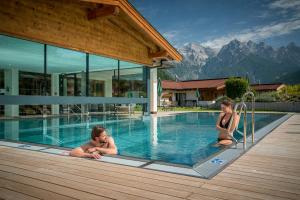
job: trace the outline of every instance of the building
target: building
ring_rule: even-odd
[[[164,61],[179,61],[183,58],[169,42],[143,18],[127,0],[11,0],[0,2],[0,111],[2,115],[13,117],[30,114],[39,114],[46,111],[54,115],[60,114],[66,105],[74,105],[82,112],[92,108],[97,110],[99,105],[118,104],[143,104],[148,113],[157,113],[157,71],[156,66],[161,66]]]
[[[208,105],[213,103],[219,97],[225,95],[225,82],[228,78],[222,78],[218,79],[195,80],[187,81],[172,81],[166,80],[162,81],[162,85],[163,91],[161,100],[163,105],[163,102],[168,102],[171,104],[181,106],[189,106],[204,105]],[[199,92],[199,97],[197,97],[197,89]]]
[[[286,87],[285,84],[281,83],[272,83],[270,84],[253,84],[252,83],[251,88],[254,90],[258,93],[271,92],[275,92],[273,91],[277,92],[281,90]]]

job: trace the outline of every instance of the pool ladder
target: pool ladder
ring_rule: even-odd
[[[238,110],[238,115],[241,116],[241,113],[244,113],[243,121],[244,129],[242,133],[239,129],[238,131],[238,124],[236,127],[234,131],[232,132],[236,131],[240,134],[243,135],[243,149],[245,150],[247,146],[247,106],[245,102],[246,98],[249,96],[251,96],[251,100],[252,116],[251,126],[252,132],[252,144],[254,144],[255,139],[254,135],[255,129],[255,97],[253,92],[246,92],[242,97],[242,101],[236,104],[234,108],[234,112],[235,114]],[[237,146],[238,141],[235,137],[234,139],[233,133],[231,136]],[[233,121],[233,117],[232,116],[230,123],[229,130],[232,125]]]

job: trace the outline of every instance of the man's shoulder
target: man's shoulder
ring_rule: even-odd
[[[95,147],[95,144],[91,141],[88,142],[80,146],[82,148],[88,148]]]
[[[109,142],[114,142],[114,141],[113,137],[109,136],[108,139]]]

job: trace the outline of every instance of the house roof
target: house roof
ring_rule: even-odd
[[[95,3],[99,4],[112,5],[117,6],[125,12],[140,28],[144,30],[147,35],[159,46],[164,50],[165,50],[167,55],[166,57],[171,58],[171,60],[180,61],[181,61],[183,57],[182,56],[163,36],[150,24],[127,0],[80,0],[82,1]],[[156,57],[161,57],[158,53]]]
[[[166,80],[162,81],[162,88],[165,89],[175,90],[194,89],[217,89],[217,90],[225,88],[225,82],[227,79],[228,78],[223,78],[221,79],[213,79],[199,80],[183,81],[179,82]]]
[[[283,83],[274,83],[272,84],[252,84],[251,86],[254,90],[258,91],[273,90],[278,90],[285,86]]]

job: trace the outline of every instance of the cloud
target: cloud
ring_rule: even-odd
[[[279,0],[275,1],[270,4],[269,3],[269,8],[274,11],[274,10],[279,11],[280,14],[284,16],[291,16],[292,19],[299,19],[300,17],[300,1],[298,0]]]
[[[172,31],[168,31],[163,33],[163,36],[168,40],[173,40],[179,35],[179,31],[173,30]]]
[[[272,2],[269,6],[269,8],[274,9],[279,9],[277,8],[286,10],[289,9],[295,9],[299,10],[300,8],[300,1],[298,0],[279,0]]]
[[[218,49],[232,40],[235,39],[239,40],[243,42],[251,40],[256,41],[276,36],[284,35],[300,29],[300,19],[295,19],[297,20],[293,20],[285,22],[273,23],[274,24],[259,27],[255,27],[250,29],[246,29],[241,31],[240,32],[231,34],[217,38],[202,43],[203,46],[208,46],[212,48]]]
[[[268,5],[269,10],[264,11],[261,15],[256,17],[265,18],[269,16],[276,11],[283,16],[288,17],[285,21],[280,21],[274,22],[268,25],[262,26],[258,26],[240,31],[240,32],[228,34],[228,35],[213,39],[202,43],[202,45],[211,47],[217,49],[221,48],[224,45],[228,43],[233,39],[237,39],[243,42],[251,40],[256,41],[276,36],[285,35],[300,29],[300,0],[276,0]]]

